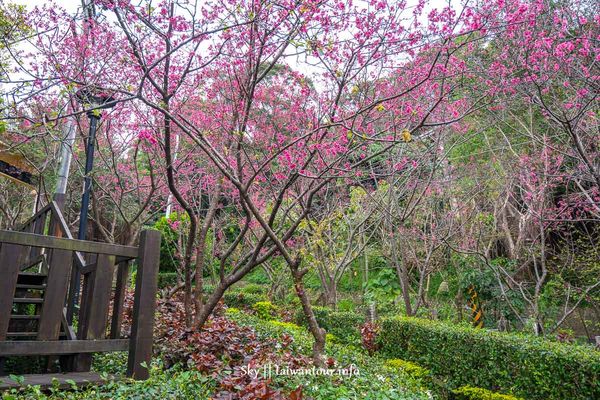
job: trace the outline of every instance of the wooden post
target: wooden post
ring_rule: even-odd
[[[106,331],[108,318],[108,312],[114,272],[115,256],[103,254],[99,254],[95,271],[91,273],[87,281],[89,286],[86,291],[86,301],[82,305],[85,315],[78,338],[87,340],[104,339]],[[90,370],[92,358],[90,354],[80,354],[77,358],[76,365],[76,371],[81,372],[86,372]]]
[[[22,247],[18,245],[3,243],[0,249],[0,334],[0,341],[5,340],[11,316],[16,283],[18,278]]]
[[[58,340],[62,319],[62,314],[68,286],[70,269],[72,261],[72,251],[66,250],[53,250],[51,255],[47,281],[46,294],[44,297],[40,319],[37,340]]]
[[[151,361],[153,334],[153,326],[156,303],[157,279],[159,264],[160,243],[161,239],[160,232],[155,230],[146,230],[141,233],[139,255],[136,279],[132,326],[129,351],[127,375],[135,379],[144,380],[149,377],[148,369]]]
[[[68,250],[48,249],[46,251],[48,255],[48,271],[47,284],[44,299],[41,312],[37,340],[57,340],[59,337],[60,328],[62,320],[62,314],[68,288],[70,271],[73,260],[73,252]],[[50,211],[49,235],[58,237],[62,237],[62,233],[56,220],[56,216]],[[43,223],[45,226],[45,220],[48,212],[43,215]],[[38,234],[42,234],[43,230],[39,230]]]
[[[118,267],[116,284],[112,317],[110,335],[110,339],[119,339],[121,335],[121,331],[123,316],[123,306],[125,294],[127,287],[129,268],[129,261],[119,263]]]

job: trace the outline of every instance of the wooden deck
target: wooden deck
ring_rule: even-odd
[[[22,382],[17,382],[9,377],[5,376],[0,378],[0,392],[29,385],[35,386],[39,386],[42,390],[50,388],[56,385],[62,389],[67,389],[72,387],[73,383],[78,387],[100,384],[107,382],[98,373],[92,372],[69,372],[71,373],[57,374],[39,374],[23,375],[24,381]],[[115,379],[111,375],[110,379]]]

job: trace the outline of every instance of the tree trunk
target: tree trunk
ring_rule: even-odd
[[[215,288],[213,292],[202,306],[199,311],[197,311],[195,320],[194,325],[196,329],[201,329],[208,319],[223,296],[226,290],[232,283],[220,282]]]
[[[325,305],[334,309],[336,309],[337,305],[337,285],[334,279],[330,279],[332,280],[330,282],[323,286],[324,292],[324,299]]]
[[[196,252],[195,279],[194,304],[195,308],[195,319],[194,323],[197,325],[197,320],[203,309],[203,277],[204,257],[206,246],[207,235],[217,210],[217,206],[220,200],[220,196],[222,180],[219,180],[210,202],[209,208],[205,217],[199,234]]]
[[[309,329],[315,340],[313,347],[313,361],[316,367],[322,367],[325,365],[323,356],[325,347],[326,335],[326,331],[319,326],[311,306],[309,298],[304,288],[303,277],[308,271],[307,269],[300,270],[299,265],[300,261],[296,260],[295,264],[290,266],[294,282],[295,291],[299,298],[305,315],[308,321]]]
[[[405,264],[400,265],[400,263],[396,260],[395,265],[397,274],[400,284],[404,303],[407,316],[412,316],[413,314],[409,291],[410,287],[408,272]]]

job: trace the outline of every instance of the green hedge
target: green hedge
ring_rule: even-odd
[[[519,398],[509,395],[497,393],[481,388],[466,386],[460,388],[453,391],[453,399],[456,400],[524,400]]]
[[[160,272],[158,275],[157,284],[159,289],[163,289],[163,288],[175,286],[177,283],[177,273],[175,272]]]
[[[333,335],[345,342],[352,342],[360,340],[360,327],[365,321],[365,316],[351,312],[342,312],[334,311],[326,307],[313,307],[313,311],[320,326]],[[296,322],[300,325],[306,326],[307,322],[302,309],[300,308],[296,314]]]
[[[409,360],[429,369],[434,375],[445,380],[453,388],[469,385],[501,392],[508,392],[531,400],[600,399],[600,353],[590,347],[558,343],[535,337],[481,330],[415,318],[395,317],[382,320],[378,341],[384,354],[389,357]]]
[[[169,287],[174,287],[177,283],[177,272],[159,272],[157,280],[157,284],[159,289],[163,289]],[[203,291],[205,294],[209,294],[213,292],[214,287],[210,284],[205,281],[203,285]]]
[[[226,305],[230,307],[243,308],[250,308],[256,303],[269,300],[265,295],[252,293],[245,293],[238,291],[226,291],[223,296],[223,300]]]

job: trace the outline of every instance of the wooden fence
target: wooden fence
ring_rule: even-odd
[[[139,247],[126,246],[74,239],[56,203],[52,202],[31,218],[20,231],[0,231],[0,368],[4,358],[11,356],[49,356],[49,362],[59,360],[60,372],[85,372],[91,369],[92,352],[129,351],[127,375],[136,379],[147,379],[151,359],[153,322],[155,310],[160,241],[160,232],[148,229],[141,233]],[[136,274],[131,329],[123,335],[124,302],[132,263],[136,268]],[[81,286],[76,284],[76,276],[82,276]],[[80,305],[78,309],[72,306],[74,298]]]

